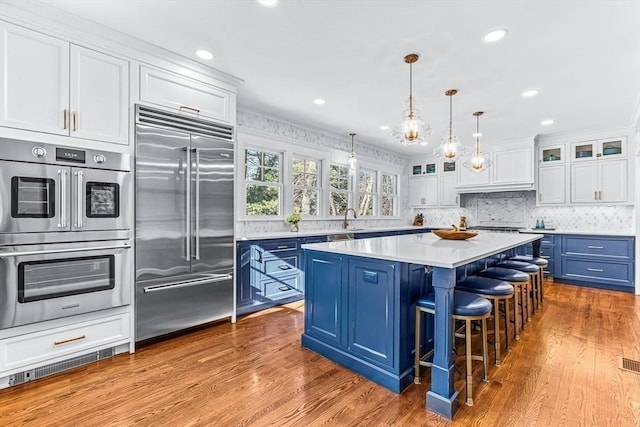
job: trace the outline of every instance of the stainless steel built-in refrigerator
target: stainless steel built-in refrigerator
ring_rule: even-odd
[[[136,319],[136,342],[231,316],[233,312],[234,195],[234,132],[231,126],[153,109],[138,105],[136,109],[136,208],[135,212]]]

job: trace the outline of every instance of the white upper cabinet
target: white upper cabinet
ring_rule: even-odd
[[[564,204],[566,201],[566,185],[565,178],[566,174],[564,165],[557,165],[553,166],[547,166],[538,168],[537,193],[537,205],[554,204]]]
[[[68,120],[69,96],[69,43],[34,31],[0,21],[0,75],[2,79],[0,90],[0,125],[10,127],[63,135],[69,135]]]
[[[438,204],[438,177],[434,175],[430,176],[422,176],[410,178],[409,186],[410,196],[409,194],[410,205],[414,207],[436,207]]]
[[[459,196],[456,189],[456,173],[444,173],[440,175],[439,188],[439,205],[442,206],[455,207],[459,206]]]
[[[96,51],[73,45],[71,45],[71,82],[70,99],[71,121],[71,135],[82,138],[124,144],[128,144],[128,109],[129,99],[128,76],[128,62]]]
[[[481,192],[527,190],[532,190],[534,186],[534,170],[533,147],[531,143],[526,146],[512,147],[505,146],[496,148],[488,154],[493,163],[491,167],[479,173],[472,172],[463,167],[459,168],[458,174],[457,191],[466,193]]]
[[[1,97],[3,101],[0,105],[0,125],[15,128],[128,145],[129,62],[99,52],[73,45],[66,41],[18,26],[0,21],[0,44],[3,48],[0,55]]]
[[[628,187],[629,175],[626,156],[626,138],[622,137],[571,143],[571,203],[579,204],[586,203],[625,203],[629,202]]]
[[[423,165],[414,165],[412,171],[416,176],[409,177],[409,202],[410,206],[423,208],[438,207],[448,207],[459,206],[459,196],[456,189],[456,171],[457,163],[430,162]]]
[[[140,101],[173,109],[188,114],[210,118],[215,120],[233,124],[235,120],[235,93],[229,90],[185,77],[168,71],[144,66],[140,66]]]

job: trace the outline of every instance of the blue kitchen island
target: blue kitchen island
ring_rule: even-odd
[[[428,292],[434,292],[436,305],[433,333],[427,337],[426,345],[434,347],[433,366],[431,370],[431,388],[426,397],[426,408],[450,419],[458,409],[457,393],[454,387],[454,360],[451,354],[452,323],[451,318],[454,288],[457,280],[495,263],[506,255],[529,243],[541,239],[541,235],[482,232],[468,240],[443,240],[430,233],[328,242],[303,245],[305,284],[305,322],[302,345],[398,393],[413,382],[414,311],[416,299]]]

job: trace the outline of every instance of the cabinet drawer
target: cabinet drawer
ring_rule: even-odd
[[[633,281],[633,264],[628,262],[599,262],[592,259],[588,260],[564,258],[562,276],[575,279],[590,280],[596,283],[605,283],[621,285],[632,285]]]
[[[140,66],[140,100],[146,102],[226,122],[231,124],[235,108],[235,94],[224,89],[179,75],[168,71]]]
[[[129,337],[130,320],[128,312],[123,314],[97,319],[76,324],[13,337],[0,341],[0,371],[11,370],[55,359],[61,360],[70,355],[93,349],[103,348],[125,342]]]
[[[262,281],[260,287],[263,297],[271,300],[275,300],[293,296],[296,295],[302,295],[300,291],[298,290],[300,286],[300,275],[296,275],[284,278]]]
[[[298,245],[297,240],[293,239],[278,239],[271,241],[265,241],[258,244],[261,248],[265,250],[270,252],[274,252],[286,250],[298,250]]]
[[[616,258],[633,259],[634,250],[633,245],[633,239],[627,238],[621,238],[609,237],[603,238],[593,237],[563,236],[562,248],[564,254],[579,255],[586,255],[611,258]]]
[[[291,255],[293,256],[275,257],[270,257],[269,259],[265,259],[264,266],[265,264],[265,273],[271,275],[283,273],[287,273],[291,274],[298,269],[298,255]]]

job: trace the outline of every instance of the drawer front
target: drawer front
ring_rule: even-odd
[[[602,283],[622,285],[627,285],[631,286],[633,283],[633,264],[629,262],[602,262],[591,260],[564,258],[562,268],[562,276],[573,279],[592,281],[596,283]]]
[[[605,238],[591,237],[563,236],[562,248],[564,254],[574,254],[595,256],[611,258],[616,258],[633,259],[634,250],[633,245],[633,239],[627,238],[615,238],[611,237]]]
[[[11,370],[24,366],[32,365],[82,352],[99,347],[106,348],[113,344],[125,342],[129,337],[130,318],[128,313],[117,315],[81,323],[13,337],[0,341],[0,371]]]
[[[311,236],[313,237],[309,237],[303,238],[303,243],[307,244],[308,243],[316,243],[327,242],[327,236]]]
[[[270,257],[267,259],[265,259],[265,273],[269,275],[285,274],[289,275],[294,272],[297,271],[299,262],[297,254],[292,256],[278,257]]]
[[[302,293],[298,290],[300,286],[300,275],[283,278],[262,281],[260,287],[263,297],[270,300],[276,300],[289,297],[296,295],[302,295]]]
[[[270,252],[274,252],[286,250],[298,250],[298,244],[297,240],[293,239],[276,239],[271,241],[266,241],[258,243],[257,245],[266,251]]]

